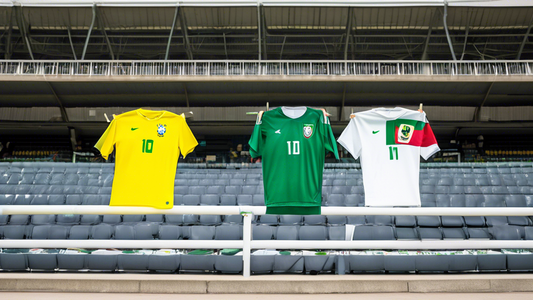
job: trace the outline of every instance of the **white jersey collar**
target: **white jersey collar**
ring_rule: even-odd
[[[391,108],[386,108],[380,107],[382,108],[376,108],[371,110],[375,113],[378,114],[387,119],[396,119],[402,116],[408,112],[408,110],[404,108],[399,107]]]

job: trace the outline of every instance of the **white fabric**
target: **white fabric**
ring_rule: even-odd
[[[281,109],[286,116],[293,119],[296,119],[304,115],[307,110],[307,107],[287,107],[283,106]]]
[[[427,122],[426,114],[398,107],[393,109],[386,109],[382,108],[356,113],[352,119],[337,141],[356,158],[360,157],[365,195],[365,206],[420,206],[419,180],[420,154],[426,159],[440,150],[437,144],[426,147],[399,144],[387,145],[386,140],[386,122],[391,120],[404,119]]]

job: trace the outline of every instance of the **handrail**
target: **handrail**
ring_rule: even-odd
[[[175,206],[171,209],[160,209],[145,207],[109,206],[101,205],[0,205],[0,215],[15,215],[19,214],[30,215],[55,214],[109,214],[120,215],[155,214],[178,215],[184,214],[221,215],[239,215],[249,211],[255,215],[266,215],[266,206],[217,206],[213,205],[199,206]],[[393,208],[385,207],[355,207],[330,206],[321,208],[321,215],[402,215],[425,216],[533,216],[533,207],[397,207]]]
[[[0,60],[0,75],[27,76],[131,76],[284,76],[411,76],[509,76],[517,75],[524,76],[532,76],[533,61],[527,60],[519,60],[505,61],[501,60],[483,61],[389,61],[323,60],[307,61],[285,60],[270,60],[266,61],[252,60],[184,60],[154,61],[116,60],[112,61],[104,60],[85,61],[65,60]]]
[[[266,207],[262,206],[176,206],[171,209],[163,210],[146,207],[128,207],[93,205],[0,205],[0,215],[35,214],[196,214],[219,215],[243,215],[243,240],[232,241],[212,240],[176,240],[172,241],[162,240],[0,240],[0,248],[148,248],[205,248],[209,249],[228,248],[243,248],[243,275],[247,278],[250,274],[251,250],[256,249],[400,249],[490,249],[513,248],[533,248],[533,241],[470,240],[452,241],[311,241],[252,241],[252,215],[266,215]],[[354,207],[323,207],[321,215],[408,215],[457,216],[528,216],[533,215],[533,207],[424,207],[406,208]]]

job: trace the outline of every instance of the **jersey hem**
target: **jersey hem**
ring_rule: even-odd
[[[278,206],[276,207],[267,207],[266,214],[283,215],[314,215],[321,214],[321,206]]]

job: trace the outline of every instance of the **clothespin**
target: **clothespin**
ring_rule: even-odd
[[[110,121],[106,113],[104,113],[104,116],[107,122],[110,123]]]
[[[327,123],[328,117],[332,115],[326,111],[325,108],[320,108],[320,110],[322,110],[324,117],[324,122]]]
[[[262,114],[263,116],[264,111],[259,111],[257,115],[256,124],[261,124]]]
[[[353,111],[353,107],[351,110],[350,119],[356,118],[355,117],[355,115]]]
[[[418,111],[421,113],[423,112],[423,105],[424,104],[420,103]]]

